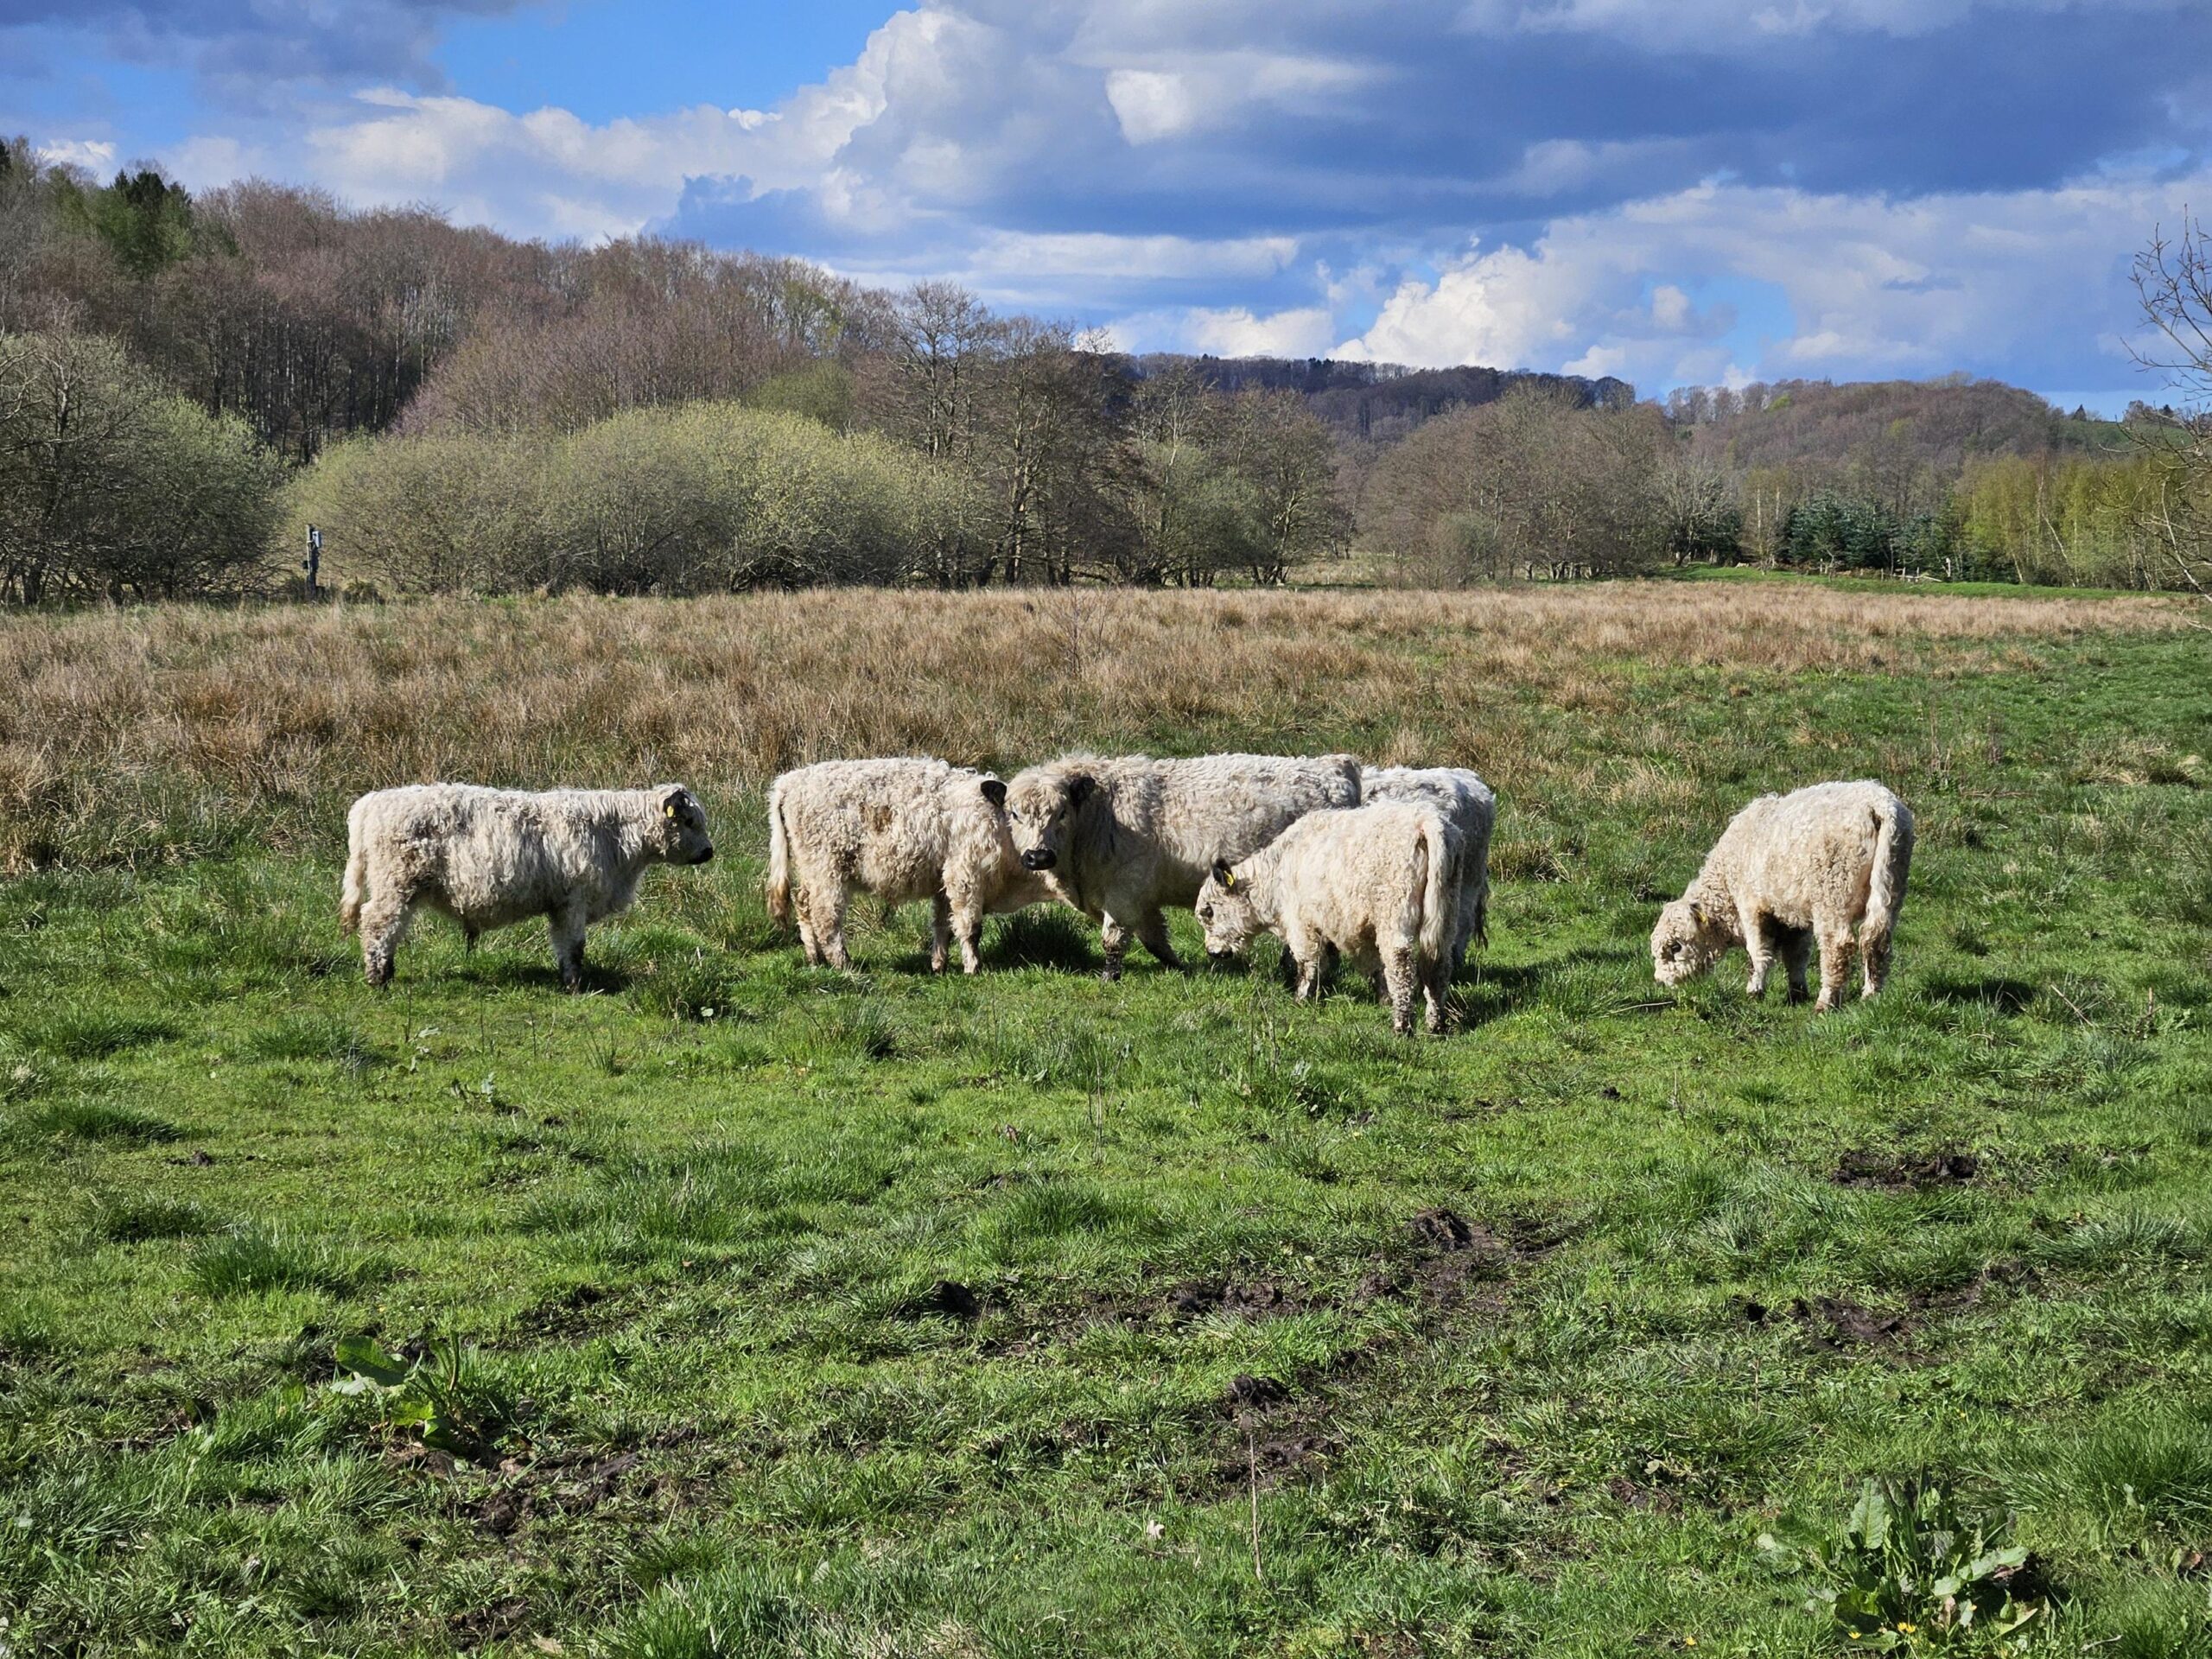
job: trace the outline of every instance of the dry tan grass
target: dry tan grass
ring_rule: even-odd
[[[587,599],[222,611],[179,607],[0,620],[0,868],[123,861],[241,844],[327,844],[352,794],[375,785],[443,777],[524,785],[686,780],[721,795],[753,789],[781,767],[831,755],[925,752],[1004,767],[1068,747],[1359,747],[1382,760],[1476,764],[1505,790],[1538,787],[1565,762],[1547,732],[1556,720],[1632,724],[1653,670],[1719,670],[1732,682],[1813,671],[1889,671],[1935,678],[2033,662],[2037,641],[2183,625],[2177,606],[2154,599],[2016,600],[1840,591],[1808,586],[1651,583],[1446,594],[822,592],[671,601]],[[1621,800],[1668,802],[1681,786],[1645,762],[1605,784]]]

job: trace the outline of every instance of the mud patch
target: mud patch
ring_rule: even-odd
[[[1289,1398],[1292,1391],[1288,1384],[1276,1378],[1239,1373],[1224,1390],[1220,1397],[1221,1407],[1233,1413],[1262,1410]]]
[[[2001,1300],[2008,1292],[2033,1285],[2037,1278],[2034,1269],[2018,1260],[2005,1258],[1986,1263],[1962,1282],[1939,1289],[1917,1291],[1909,1299],[1909,1306],[1916,1313],[1940,1315],[1956,1313],[1981,1305],[1985,1300]]]
[[[1857,1348],[1893,1349],[1903,1345],[1911,1334],[1911,1321],[1906,1314],[1877,1313],[1847,1297],[1821,1297],[1793,1300],[1789,1309],[1790,1319],[1799,1326],[1810,1347],[1827,1351],[1844,1351]]]
[[[1354,1301],[1360,1306],[1380,1300],[1405,1300],[1432,1309],[1459,1307],[1478,1296],[1477,1287],[1503,1281],[1516,1258],[1535,1254],[1541,1247],[1520,1248],[1484,1226],[1471,1223],[1451,1209],[1440,1207],[1420,1211],[1405,1224],[1411,1253],[1400,1260],[1379,1262],[1361,1281]]]
[[[944,1317],[964,1324],[981,1318],[987,1306],[984,1298],[969,1287],[959,1281],[938,1278],[918,1296],[910,1300],[898,1311],[902,1318]]]
[[[1326,1392],[1308,1395],[1306,1388],[1326,1381],[1325,1366],[1299,1384],[1274,1377],[1240,1373],[1217,1395],[1217,1408],[1229,1421],[1230,1436],[1213,1469],[1212,1489],[1219,1496],[1255,1485],[1266,1491],[1300,1478],[1324,1465],[1343,1447],[1343,1437],[1328,1426],[1334,1405]]]
[[[1313,1293],[1292,1281],[1269,1275],[1243,1281],[1194,1281],[1177,1287],[1160,1300],[1160,1311],[1179,1320],[1200,1319],[1217,1313],[1225,1313],[1249,1319],[1278,1318],[1303,1312],[1317,1304]]]
[[[521,1597],[510,1597],[467,1609],[449,1618],[448,1626],[465,1648],[501,1643],[518,1633],[527,1623],[531,1611],[529,1602]]]
[[[1680,1514],[1684,1506],[1680,1493],[1661,1480],[1649,1484],[1641,1484],[1626,1474],[1614,1476],[1607,1484],[1608,1494],[1625,1508],[1644,1510],[1669,1516]]]
[[[1954,1150],[1915,1154],[1864,1148],[1845,1151],[1830,1179],[1835,1185],[1899,1192],[1962,1185],[1974,1181],[1980,1173],[1980,1160],[1974,1153]]]
[[[1942,1151],[1916,1154],[1861,1148],[1844,1152],[1830,1178],[1835,1185],[1897,1191],[1914,1191],[1936,1187],[1963,1185],[1975,1180],[1981,1171],[1979,1155],[1964,1151]]]
[[[1230,1430],[1214,1471],[1217,1491],[1224,1494],[1255,1483],[1264,1489],[1305,1478],[1339,1452],[1346,1441],[1333,1426],[1357,1379],[1401,1338],[1399,1329],[1385,1329],[1323,1362],[1284,1378],[1239,1375],[1217,1395],[1213,1409]],[[1345,1306],[1354,1309],[1382,1302],[1399,1303],[1413,1313],[1415,1328],[1429,1332],[1454,1319],[1504,1310],[1507,1282],[1516,1266],[1545,1253],[1561,1235],[1531,1224],[1502,1234],[1446,1206],[1421,1210],[1405,1222],[1401,1249],[1376,1258]],[[1262,1280],[1243,1288],[1246,1300],[1261,1295],[1267,1308],[1334,1306],[1297,1287]]]

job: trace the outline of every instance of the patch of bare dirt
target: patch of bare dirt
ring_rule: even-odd
[[[1845,1151],[1830,1179],[1839,1185],[1876,1188],[1891,1191],[1915,1191],[1969,1184],[1980,1173],[1980,1160],[1975,1154],[1958,1149],[1913,1154],[1868,1147]]]
[[[1344,1442],[1332,1423],[1351,1380],[1397,1338],[1395,1332],[1378,1332],[1363,1343],[1285,1378],[1239,1374],[1214,1403],[1231,1431],[1214,1472],[1223,1492],[1255,1482],[1266,1488],[1304,1477],[1334,1457]],[[1503,1310],[1506,1284],[1516,1266],[1553,1247],[1558,1236],[1532,1227],[1506,1236],[1445,1206],[1421,1210],[1405,1223],[1403,1249],[1377,1260],[1351,1297],[1352,1308],[1390,1300],[1414,1311],[1417,1326],[1427,1330],[1470,1314]],[[1294,1292],[1288,1299],[1300,1306],[1325,1305],[1308,1293]]]
[[[1913,1325],[1908,1314],[1874,1312],[1848,1297],[1822,1297],[1794,1299],[1788,1312],[1811,1346],[1829,1351],[1842,1351],[1855,1348],[1894,1348],[1906,1342]]]

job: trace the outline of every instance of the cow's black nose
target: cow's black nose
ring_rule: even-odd
[[[715,855],[713,847],[709,847],[703,851],[692,861],[696,864],[703,864],[712,860]]]
[[[1218,967],[1235,961],[1235,952],[1228,950],[1217,950],[1208,949],[1207,958],[1210,965]]]
[[[1057,861],[1055,853],[1046,849],[1033,849],[1023,853],[1020,856],[1020,861],[1024,868],[1033,872],[1046,870],[1053,868]]]

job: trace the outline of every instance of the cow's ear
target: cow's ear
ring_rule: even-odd
[[[1007,785],[1003,780],[995,778],[987,778],[981,781],[980,789],[983,796],[996,809],[1003,810],[1007,792]]]
[[[1688,908],[1688,916],[1694,925],[1700,929],[1706,925],[1707,918],[1706,912],[1701,903],[1693,900]]]
[[[1235,878],[1231,868],[1226,861],[1217,859],[1214,864],[1212,873],[1215,879],[1225,891],[1235,891]]]
[[[677,818],[688,798],[688,791],[680,786],[672,789],[664,797],[661,803],[664,817],[670,819]]]
[[[1067,785],[1067,798],[1071,806],[1079,806],[1096,791],[1097,786],[1096,779],[1088,773],[1077,773],[1069,778]]]

